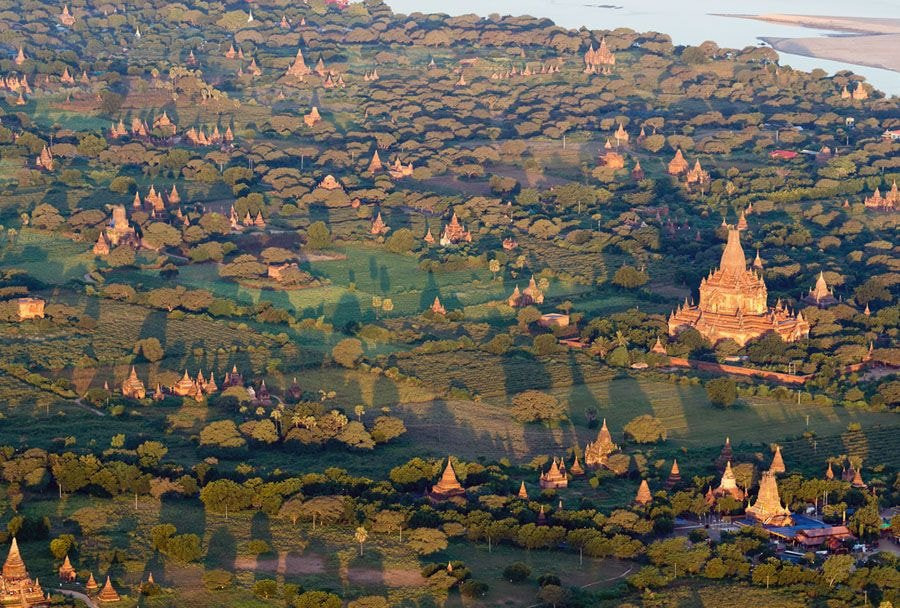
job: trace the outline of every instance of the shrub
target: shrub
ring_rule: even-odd
[[[737,388],[735,382],[729,378],[718,378],[708,381],[706,384],[707,395],[710,401],[714,406],[724,408],[733,405],[737,398]]]
[[[520,583],[526,581],[531,575],[531,569],[527,564],[520,562],[515,562],[505,567],[503,573],[504,579],[514,583]]]
[[[624,429],[626,437],[638,443],[654,443],[658,441],[664,441],[667,437],[667,432],[661,421],[657,418],[651,415],[642,415],[633,419],[625,425]]]

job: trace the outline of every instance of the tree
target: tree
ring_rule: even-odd
[[[199,537],[195,534],[188,533],[174,536],[168,539],[164,553],[179,562],[186,563],[197,561],[202,555],[201,542]]]
[[[512,400],[512,414],[519,421],[525,423],[539,421],[556,421],[564,418],[566,414],[566,407],[554,396],[534,390],[528,390],[514,396]]]
[[[411,231],[407,228],[401,228],[392,234],[386,241],[385,245],[388,250],[395,253],[408,253],[415,245],[415,239]]]
[[[353,338],[346,338],[337,343],[332,350],[332,357],[334,361],[346,368],[353,368],[361,357],[363,353],[362,344],[360,340]]]
[[[330,247],[332,242],[332,237],[328,228],[324,222],[320,221],[313,222],[307,231],[306,247],[312,250],[324,249]]]
[[[166,355],[158,339],[154,337],[150,337],[139,341],[136,343],[135,350],[141,354],[147,361],[152,362],[161,360]]]
[[[447,537],[442,531],[428,528],[416,528],[410,532],[407,539],[407,543],[411,549],[420,555],[428,555],[446,549],[447,545]]]
[[[379,416],[375,421],[371,429],[371,435],[373,440],[377,443],[385,443],[406,433],[406,428],[402,420],[396,417],[384,416]]]
[[[844,582],[849,579],[854,562],[853,556],[849,555],[832,555],[824,563],[822,567],[824,579],[828,581],[829,587],[833,587],[835,584]]]
[[[667,433],[662,421],[651,415],[642,415],[633,419],[625,425],[624,430],[626,436],[637,443],[653,443],[666,440]]]
[[[361,527],[357,527],[355,532],[354,537],[356,541],[359,545],[359,555],[362,556],[363,554],[363,546],[368,538],[368,532],[364,527],[360,526]]]
[[[352,601],[350,601],[347,608],[390,608],[388,601],[384,597],[378,596],[364,596]]]
[[[50,551],[56,559],[63,559],[71,550],[74,545],[74,536],[70,534],[62,534],[50,542]]]
[[[737,389],[736,384],[731,378],[719,378],[708,381],[706,384],[707,397],[714,406],[722,408],[726,408],[734,404],[737,398]]]
[[[649,278],[646,273],[635,268],[632,266],[626,265],[619,268],[614,275],[612,282],[616,285],[624,288],[631,289],[642,286],[648,282]]]
[[[294,608],[341,608],[342,602],[338,596],[324,591],[307,591],[297,596],[294,601]]]
[[[222,420],[211,423],[202,429],[200,435],[200,446],[208,445],[226,448],[239,448],[244,446],[247,442],[241,436],[235,423],[231,420]]]
[[[559,348],[556,337],[551,334],[540,334],[533,339],[532,351],[537,355],[549,355],[557,352]]]
[[[537,595],[539,599],[545,603],[550,604],[554,608],[566,601],[568,594],[563,588],[558,585],[552,584],[542,586]]]
[[[163,443],[156,441],[145,441],[137,447],[136,451],[140,459],[141,466],[146,467],[153,467],[159,464],[162,458],[168,453],[168,449]]]
[[[531,568],[526,564],[522,562],[515,562],[503,568],[503,576],[508,582],[519,583],[526,581],[531,575]]]
[[[253,586],[253,591],[255,595],[264,599],[274,598],[277,594],[278,586],[277,581],[270,579],[260,579],[255,582]]]
[[[221,479],[206,484],[200,492],[200,498],[208,512],[223,513],[227,518],[229,513],[249,507],[252,499],[252,492],[243,486],[227,479]]]

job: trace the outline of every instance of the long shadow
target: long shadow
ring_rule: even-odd
[[[335,327],[343,331],[352,330],[355,325],[361,322],[363,317],[359,300],[357,296],[351,293],[344,293],[338,302],[332,315],[332,322]]]
[[[223,525],[215,529],[209,539],[209,547],[204,562],[205,569],[222,569],[230,571],[234,568],[235,562],[237,555],[237,543],[235,538],[229,529]]]
[[[167,349],[167,316],[165,311],[159,310],[151,310],[144,320],[140,329],[138,339],[145,339],[153,337],[158,339],[164,351]]]
[[[161,506],[159,519],[161,523],[170,523],[175,526],[179,534],[191,533],[196,534],[202,538],[205,532],[206,526],[206,518],[204,509],[198,508],[184,500],[180,499],[167,499],[163,498]]]
[[[272,538],[269,515],[261,511],[257,511],[251,519],[251,526],[250,535],[251,539],[259,539],[271,544]]]

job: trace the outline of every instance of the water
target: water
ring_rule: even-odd
[[[894,17],[900,14],[900,0],[869,0],[854,3],[850,12],[844,0],[755,0],[751,3],[741,0],[499,0],[487,4],[481,0],[386,0],[397,13],[445,13],[453,15],[474,14],[485,16],[492,13],[545,17],[566,28],[612,29],[625,27],[638,31],[656,31],[671,35],[674,44],[699,44],[710,39],[722,47],[739,48],[758,45],[760,36],[785,37],[811,37],[833,33],[809,28],[712,15],[711,13],[736,14],[788,13],[793,14],[868,17]],[[864,76],[874,86],[890,95],[900,95],[900,73],[888,70],[779,52],[781,63],[806,72],[818,67],[830,73],[845,69]],[[619,8],[609,8],[604,5],[612,5]]]

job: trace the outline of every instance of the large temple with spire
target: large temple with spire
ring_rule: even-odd
[[[809,337],[810,326],[800,313],[791,313],[779,303],[772,309],[767,305],[767,290],[764,279],[755,269],[749,269],[740,240],[740,230],[729,225],[727,243],[721,257],[720,266],[700,282],[700,304],[686,302],[670,315],[668,322],[670,335],[675,335],[687,328],[694,328],[712,343],[729,338],[742,345],[769,332],[774,332],[784,340],[790,342]]]
[[[8,556],[2,568],[2,576],[0,576],[0,606],[7,608],[29,608],[50,606],[49,596],[45,596],[38,579],[31,579],[20,553],[16,538],[13,537]]]

